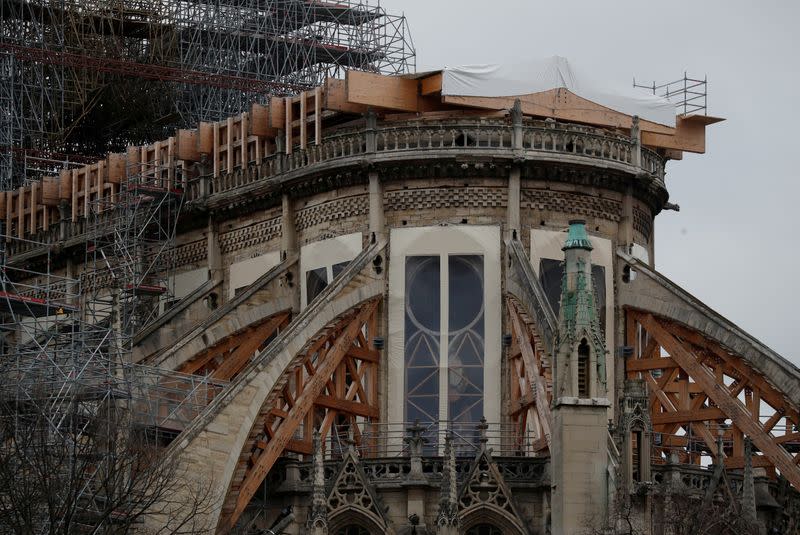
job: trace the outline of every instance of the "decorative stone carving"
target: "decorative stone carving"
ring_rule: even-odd
[[[280,237],[281,231],[281,225],[280,216],[247,226],[239,228],[220,234],[219,240],[221,252],[226,254],[267,242]]]
[[[327,499],[328,518],[344,514],[362,515],[384,530],[390,525],[378,496],[362,468],[354,448],[350,447],[346,453]]]
[[[320,435],[318,430],[314,430],[313,441],[313,457],[312,502],[307,521],[306,528],[311,535],[326,535],[328,532],[328,514],[327,501],[325,495],[325,473]]]
[[[491,450],[482,447],[472,465],[459,494],[458,505],[460,509],[459,516],[462,525],[469,516],[481,510],[478,514],[485,516],[490,512],[517,528],[519,533],[526,533],[522,527],[525,523],[514,505],[511,492],[491,457]]]

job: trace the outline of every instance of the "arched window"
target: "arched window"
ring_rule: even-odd
[[[498,528],[490,524],[479,524],[470,528],[466,531],[466,535],[502,535],[502,531]]]
[[[345,526],[337,531],[335,535],[370,535],[370,532],[365,528],[359,525],[353,524]]]
[[[586,339],[583,338],[578,348],[578,397],[584,398],[589,397],[590,371],[590,367],[589,363],[590,359],[590,349]]]

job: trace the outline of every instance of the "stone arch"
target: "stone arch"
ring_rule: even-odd
[[[519,519],[513,518],[505,511],[496,507],[489,505],[480,505],[461,512],[459,516],[461,529],[465,532],[471,528],[483,524],[491,524],[497,526],[503,534],[510,535],[525,535],[528,533],[520,523]]]
[[[337,509],[329,514],[328,521],[328,533],[332,535],[338,535],[339,531],[349,526],[356,526],[364,528],[371,534],[385,534],[389,531],[376,519],[372,513],[356,505],[348,505]]]

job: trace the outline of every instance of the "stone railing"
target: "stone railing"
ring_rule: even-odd
[[[186,200],[191,201],[208,195],[231,191],[243,186],[295,171],[306,169],[310,172],[322,164],[331,164],[337,161],[374,156],[378,158],[388,154],[436,151],[446,156],[450,153],[460,154],[466,151],[476,154],[487,153],[497,156],[517,157],[534,160],[569,156],[576,157],[578,163],[592,164],[595,160],[617,165],[632,172],[644,171],[663,184],[663,159],[653,152],[640,147],[630,138],[595,128],[547,121],[529,121],[519,128],[504,121],[466,121],[441,121],[433,123],[412,122],[378,126],[340,132],[324,137],[320,144],[310,146],[304,150],[296,149],[290,154],[279,153],[268,156],[261,162],[211,179],[204,177],[188,184]],[[203,186],[203,181],[210,181],[210,186]]]
[[[492,457],[505,482],[513,486],[535,487],[539,486],[548,487],[550,483],[549,468],[549,458],[521,457]],[[411,469],[411,461],[407,458],[369,458],[360,460],[364,473],[371,482],[382,487],[400,485],[408,479]],[[279,488],[284,482],[293,480],[298,487],[311,489],[313,467],[310,462],[301,462],[291,459],[284,459],[270,475],[269,485],[273,488]],[[432,485],[437,485],[441,480],[444,461],[442,457],[422,457],[423,473]],[[460,458],[456,460],[457,479],[462,482],[467,476],[474,462],[474,458]],[[341,463],[341,459],[331,459],[324,462],[325,481],[330,481],[334,479]]]
[[[416,157],[423,159],[448,158],[473,155],[488,158],[540,161],[564,161],[581,165],[611,167],[633,174],[645,173],[663,187],[664,159],[654,152],[644,148],[630,138],[610,131],[586,126],[546,121],[527,120],[514,123],[501,119],[444,119],[437,121],[414,121],[378,124],[368,119],[366,127],[339,130],[325,136],[319,144],[312,144],[302,151],[298,146],[289,154],[279,152],[217,177],[206,175],[186,180],[184,201],[191,207],[193,203],[257,184],[269,185],[272,179],[299,176],[346,166],[361,165],[368,159],[374,162],[391,162],[393,158],[410,159]],[[89,230],[84,219],[74,222],[62,220],[36,236],[36,241],[51,244],[60,242],[68,246],[77,244]],[[33,244],[24,243],[8,248],[9,257],[41,254]]]

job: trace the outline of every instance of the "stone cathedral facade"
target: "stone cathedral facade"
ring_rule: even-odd
[[[190,418],[148,422],[166,456],[185,469],[187,502],[191,488],[210,487],[213,506],[191,520],[196,533],[372,534],[563,535],[587,533],[683,534],[672,519],[697,509],[734,511],[757,533],[800,533],[800,370],[669,280],[656,266],[655,220],[669,205],[666,168],[679,175],[682,152],[704,152],[709,116],[684,114],[668,126],[595,101],[566,86],[513,97],[448,95],[443,71],[401,78],[353,72],[299,96],[280,98],[225,121],[178,132],[176,137],[4,194],[8,266],[38,266],[49,253],[56,273],[79,280],[102,247],[98,223],[127,199],[148,196],[154,222],[173,216],[155,213],[174,201],[174,227],[160,239],[132,243],[144,260],[167,250],[168,260],[122,288],[113,277],[86,279],[94,294],[139,296],[128,358],[130,363],[204,379],[212,386]],[[166,526],[180,513],[180,494],[139,526],[142,532]],[[106,197],[114,202],[99,212],[91,207]],[[141,236],[156,236],[146,222]],[[109,218],[106,229],[122,228]]]

